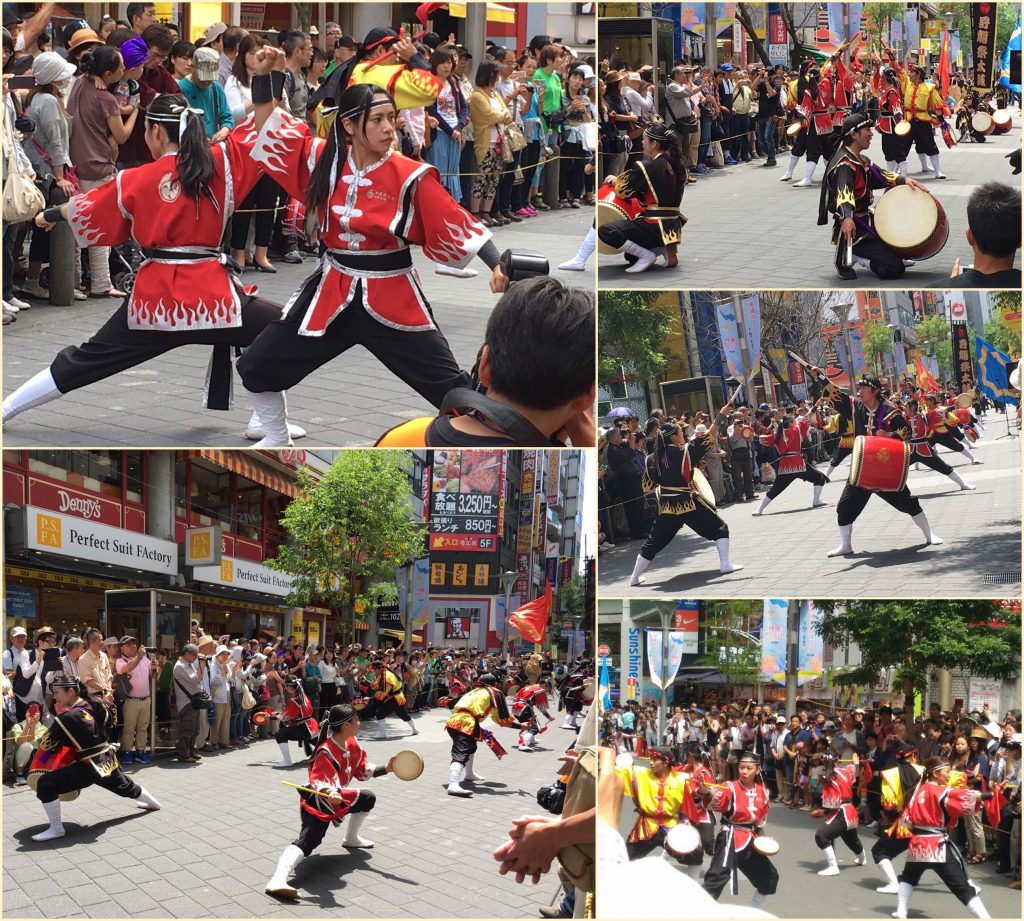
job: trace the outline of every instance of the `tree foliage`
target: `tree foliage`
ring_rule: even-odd
[[[736,17],[742,24],[753,46],[755,54],[758,56],[766,67],[770,67],[771,63],[769,58],[763,41],[759,38],[746,3],[738,3]]]
[[[986,321],[982,334],[983,338],[1012,358],[1020,357],[1021,351],[1021,335],[1004,324],[998,316],[1010,310],[1019,312],[1021,308],[1021,291],[995,291],[991,296],[998,315],[991,317]]]
[[[876,321],[868,320],[863,323],[861,333],[862,345],[865,356],[876,374],[880,375],[883,369],[884,357],[892,354],[893,347],[892,332],[887,325]]]
[[[919,350],[924,354],[930,354],[936,357],[941,374],[944,378],[950,376],[952,372],[952,346],[950,329],[948,320],[943,316],[937,314],[926,316],[915,325],[915,332]]]
[[[753,685],[759,682],[761,659],[760,647],[743,635],[760,615],[763,609],[763,602],[759,600],[716,602],[706,602],[705,637],[705,653],[697,663],[717,669],[725,678],[725,700],[730,698],[730,687],[737,685]]]
[[[608,291],[599,294],[599,384],[606,387],[621,376],[621,365],[641,379],[657,375],[665,368],[667,361],[661,351],[663,342],[669,332],[673,315],[671,308],[652,303],[652,295],[622,291]]]
[[[299,605],[318,602],[347,613],[346,625],[353,626],[357,604],[371,605],[396,598],[395,570],[423,555],[424,535],[421,525],[411,519],[408,454],[391,451],[343,451],[317,484],[304,471],[298,480],[303,493],[289,505],[281,522],[290,538],[268,565],[292,575],[294,583],[287,602]]]
[[[956,600],[929,600],[910,601],[814,601],[823,615],[819,632],[833,647],[855,643],[860,650],[861,664],[835,677],[839,684],[873,684],[884,670],[894,667],[908,707],[912,707],[915,692],[925,690],[932,668],[963,668],[977,677],[1013,679],[1020,671],[1021,620],[1019,611],[1008,611],[999,601],[984,599]],[[999,627],[988,626],[990,621],[1003,621],[1007,625]]]

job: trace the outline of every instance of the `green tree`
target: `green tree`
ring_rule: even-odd
[[[935,315],[925,317],[914,326],[918,349],[922,354],[935,356],[939,366],[941,376],[946,379],[952,374],[952,349],[951,334],[949,324],[944,316]]]
[[[764,603],[760,600],[725,602],[707,602],[705,612],[705,655],[698,660],[699,664],[715,668],[725,677],[724,700],[729,701],[731,687],[738,685],[755,685],[759,682],[761,661],[761,649],[743,634],[749,633],[752,622],[760,618]]]
[[[557,640],[558,649],[568,651],[569,639],[561,637],[561,623],[565,620],[571,620],[582,631],[585,626],[585,601],[583,580],[579,574],[574,574],[571,581],[562,587],[559,594],[560,612],[552,612],[549,624]],[[583,650],[577,641],[572,653],[577,657],[583,654]]]
[[[991,294],[997,314],[993,316],[984,324],[982,335],[984,339],[1013,358],[1021,355],[1021,335],[1003,324],[1000,317],[1003,313],[1012,310],[1020,313],[1021,307],[1021,291],[1002,291]]]
[[[1009,39],[1015,27],[1020,5],[1012,3],[997,3],[996,8],[997,14],[995,47],[996,55],[996,67],[993,78],[998,82],[999,74],[999,64]],[[952,28],[959,32],[961,49],[970,49],[972,38],[971,4],[962,2],[939,3],[940,14],[952,13]]]
[[[833,646],[858,645],[861,663],[834,677],[840,685],[874,684],[882,671],[894,667],[908,711],[912,710],[915,692],[925,691],[931,670],[935,668],[963,668],[978,677],[1011,679],[1020,673],[1021,620],[1019,611],[1006,610],[998,600],[927,600],[914,601],[814,601],[823,614],[819,633]],[[989,626],[990,621],[1003,621],[1005,626]]]
[[[357,606],[392,601],[397,597],[395,571],[423,554],[424,533],[419,523],[412,521],[408,473],[410,462],[408,454],[391,451],[343,451],[317,484],[304,471],[298,480],[303,493],[289,505],[281,522],[290,540],[278,550],[277,559],[267,562],[271,567],[288,573],[294,580],[288,603],[300,605],[316,602],[326,604],[335,615],[342,615],[344,630],[354,642],[354,625]]]
[[[892,332],[888,326],[876,321],[868,320],[862,326],[862,345],[865,356],[876,373],[880,376],[883,368],[884,356],[892,354],[893,347]]]
[[[653,294],[610,291],[599,294],[599,384],[606,387],[621,376],[623,366],[642,380],[654,376],[665,368],[667,361],[661,351],[663,341],[670,330],[673,312],[670,307],[652,304]]]

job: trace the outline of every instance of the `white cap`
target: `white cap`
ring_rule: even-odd
[[[10,636],[13,640],[13,638],[19,636],[27,636],[27,630],[23,627],[19,626],[15,626],[10,632]]]
[[[227,646],[223,645],[219,645],[216,650],[214,654],[216,657],[222,653],[226,653],[230,654],[231,650]]]

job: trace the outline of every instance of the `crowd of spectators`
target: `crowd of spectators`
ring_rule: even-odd
[[[673,706],[666,716],[664,733],[659,736],[659,706],[655,701],[617,703],[605,714],[603,731],[611,746],[641,756],[653,745],[670,746],[677,764],[685,763],[687,743],[698,742],[706,754],[706,760],[718,780],[736,780],[739,756],[745,751],[753,751],[761,758],[763,779],[774,802],[821,818],[821,776],[824,764],[813,755],[830,751],[840,762],[858,764],[856,803],[863,826],[881,835],[887,826],[881,808],[882,772],[897,766],[897,749],[902,745],[914,746],[919,764],[935,754],[951,760],[955,783],[983,791],[1000,785],[1006,800],[998,827],[985,824],[982,814],[960,819],[953,836],[969,863],[996,860],[998,872],[1014,878],[1013,886],[1019,889],[1020,867],[1011,860],[1011,836],[1019,832],[1020,806],[1021,714],[1013,709],[997,721],[986,703],[981,711],[943,710],[938,702],[930,702],[927,714],[913,716],[883,701],[877,708],[820,709],[809,706],[788,715],[776,705],[748,701],[721,706],[707,701]]]
[[[134,636],[106,636],[97,628],[60,638],[50,626],[37,629],[30,641],[26,628],[12,627],[3,657],[3,683],[5,774],[9,768],[17,784],[24,784],[28,764],[54,714],[50,681],[59,671],[77,676],[87,692],[116,707],[118,714],[116,735],[123,764],[151,762],[151,714],[155,713],[156,745],[169,744],[181,733],[183,717],[195,722],[196,750],[207,753],[241,747],[272,735],[274,719],[258,717],[261,712],[280,713],[285,700],[285,681],[298,678],[319,719],[336,703],[351,703],[372,695],[370,682],[376,661],[400,678],[410,713],[426,711],[472,687],[477,676],[488,670],[508,680],[509,686],[541,682],[554,686],[568,675],[567,666],[545,656],[516,656],[504,661],[476,649],[431,646],[423,650],[358,644],[305,644],[294,636],[265,639],[209,635],[194,621],[188,642],[175,649],[147,648]],[[191,696],[203,692],[210,697],[209,707],[196,713]]]
[[[210,24],[194,44],[174,22],[158,22],[154,3],[129,3],[124,21],[105,16],[99,23],[60,19],[56,3],[43,3],[29,21],[5,12],[3,39],[3,180],[9,165],[36,183],[49,203],[114,180],[121,170],[152,161],[145,139],[145,112],[158,94],[179,93],[203,112],[207,137],[216,144],[253,110],[250,82],[256,53],[267,42],[283,49],[288,58],[284,105],[323,136],[330,124],[323,115],[325,80],[365,55],[358,36],[344,35],[338,23],[327,22],[323,36],[292,28],[271,34],[221,22]],[[445,84],[434,106],[399,111],[401,152],[434,163],[453,197],[488,226],[503,227],[557,208],[578,208],[593,201],[597,124],[594,60],[580,60],[569,47],[540,34],[518,52],[489,42],[482,48],[468,48],[425,32],[410,46]],[[277,183],[265,176],[238,207],[223,240],[238,266],[275,273],[275,262],[299,264],[317,248],[315,220],[304,220]],[[5,223],[3,241],[3,311],[5,324],[37,300],[48,300],[49,233],[24,222]],[[75,259],[73,298],[123,297],[139,254],[90,246],[86,259]],[[545,169],[557,172],[558,182],[544,183]],[[443,274],[471,275],[475,270],[444,269]]]

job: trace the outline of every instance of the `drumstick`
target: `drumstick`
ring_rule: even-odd
[[[284,785],[292,787],[299,791],[309,793],[317,796],[326,795],[323,791],[319,791],[283,780],[279,781]]]

